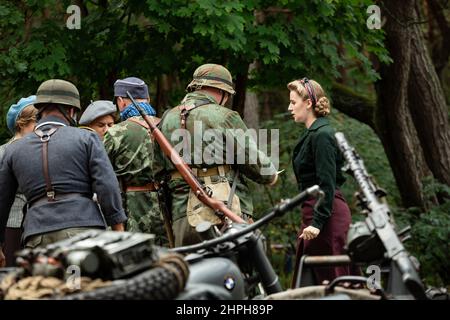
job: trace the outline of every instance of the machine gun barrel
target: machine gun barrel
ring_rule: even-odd
[[[378,203],[379,201],[375,194],[376,188],[372,181],[371,182],[370,177],[365,168],[363,161],[353,148],[349,145],[343,133],[337,132],[335,136],[337,143],[344,157],[348,164],[349,169],[357,182],[362,192],[368,203]]]
[[[343,133],[337,132],[335,136],[338,146],[348,164],[351,173],[355,179],[365,199],[365,203],[363,203],[364,209],[368,209],[368,216],[365,221],[370,231],[377,234],[386,251],[386,258],[391,259],[394,263],[394,268],[398,270],[402,276],[402,282],[409,291],[415,298],[422,299],[426,298],[421,280],[407,252],[399,238],[390,220],[389,207],[380,201],[376,194],[377,189],[371,180],[367,172],[363,162],[358,154],[348,143]]]

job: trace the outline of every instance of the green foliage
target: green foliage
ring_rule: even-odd
[[[396,222],[400,228],[407,225],[411,225],[411,240],[406,242],[405,245],[411,254],[417,257],[420,263],[420,272],[426,284],[440,287],[450,285],[450,275],[448,271],[450,264],[450,187],[439,183],[431,178],[424,181],[425,189],[425,196],[432,197],[437,193],[441,195],[443,199],[440,204],[430,203],[428,212],[422,212],[417,208],[409,208],[406,210],[397,210],[395,214]]]
[[[387,58],[387,53],[382,44],[383,31],[368,31],[366,25],[368,0],[318,1],[278,0],[225,1],[205,0],[190,1],[180,0],[167,0],[87,1],[82,8],[81,30],[69,30],[65,25],[67,17],[66,8],[73,3],[68,0],[63,1],[49,0],[43,1],[25,0],[20,2],[8,1],[0,5],[0,27],[2,34],[0,45],[0,74],[2,81],[0,92],[0,105],[4,116],[6,108],[21,97],[32,94],[43,80],[54,77],[63,78],[74,82],[80,90],[83,107],[92,99],[111,99],[113,82],[119,77],[134,75],[141,77],[151,85],[151,94],[155,94],[157,77],[164,74],[175,74],[183,87],[199,63],[210,62],[227,64],[234,75],[245,72],[252,61],[259,61],[260,65],[249,85],[258,88],[277,87],[303,74],[314,75],[329,83],[338,75],[337,69],[357,62],[358,67],[352,76],[374,80],[376,76],[366,55],[373,53],[382,60]],[[347,47],[345,55],[338,52],[337,47],[341,44]]]
[[[280,176],[280,180],[275,187],[270,188],[252,184],[253,196],[256,215],[261,216],[282,199],[293,197],[299,192],[292,167],[292,154],[293,150],[305,127],[294,122],[291,116],[285,113],[277,115],[272,120],[265,122],[264,127],[270,129],[278,129],[280,138],[279,155],[280,170],[286,169]],[[400,198],[392,172],[389,168],[389,164],[380,141],[371,128],[356,121],[333,109],[330,116],[331,126],[345,134],[350,144],[355,148],[362,158],[369,173],[373,175],[378,184],[388,192],[388,201],[395,206],[400,206]],[[269,245],[272,245],[271,258],[282,280],[284,286],[288,286],[292,272],[292,260],[295,255],[296,235],[301,224],[300,208],[297,208],[280,219],[274,220],[263,231],[267,238]],[[364,218],[359,212],[353,197],[354,192],[358,190],[358,186],[352,177],[346,175],[347,179],[341,189],[351,209],[353,222]]]
[[[427,285],[444,286],[450,283],[448,268],[450,264],[449,248],[450,234],[450,187],[438,183],[432,180],[424,180],[424,187],[425,195],[430,198],[436,194],[440,194],[444,200],[440,205],[429,204],[430,209],[426,212],[422,212],[417,208],[401,209],[401,201],[392,172],[380,141],[372,129],[334,110],[329,118],[335,129],[344,133],[350,143],[363,159],[368,172],[373,176],[377,184],[388,192],[387,200],[392,212],[398,231],[407,225],[412,226],[411,233],[412,239],[404,243],[410,253],[416,257],[421,264],[421,274]],[[292,150],[305,127],[294,122],[288,114],[274,116],[274,119],[265,123],[266,128],[279,129],[280,143],[280,169],[286,170],[281,176],[277,186],[270,188],[254,185],[254,195],[255,210],[258,216],[264,215],[271,207],[282,199],[294,196],[298,191],[292,167]],[[271,247],[271,259],[285,287],[289,286],[292,275],[292,262],[295,255],[296,235],[301,223],[300,207],[283,217],[274,221],[263,230]],[[353,193],[358,190],[358,186],[352,177],[346,175],[347,179],[342,188],[345,197],[351,209],[353,222],[358,221],[364,218],[354,200]]]
[[[3,120],[9,106],[21,97],[33,94],[42,81],[54,77],[66,79],[75,83],[79,89],[84,107],[92,99],[111,99],[113,84],[117,78],[133,75],[139,76],[150,84],[152,99],[156,91],[156,79],[163,74],[172,74],[181,83],[172,90],[170,102],[178,100],[194,69],[201,63],[210,62],[227,64],[234,75],[245,73],[250,62],[258,61],[259,65],[249,81],[249,86],[255,89],[278,89],[293,79],[304,75],[316,79],[327,88],[339,75],[339,70],[344,69],[356,89],[364,89],[378,77],[367,57],[373,53],[382,63],[391,61],[383,44],[384,35],[382,30],[369,30],[366,26],[366,8],[374,1],[364,0],[319,1],[277,0],[222,1],[208,0],[137,0],[85,1],[80,31],[66,29],[66,8],[73,2],[69,0],[20,1],[3,1],[0,5],[0,79],[0,115]],[[262,214],[281,199],[296,195],[297,188],[291,165],[292,150],[302,130],[284,113],[276,112],[287,107],[287,102],[282,106],[273,106],[275,117],[264,126],[280,130],[280,169],[286,169],[277,187],[270,189],[255,186],[255,204],[257,213]],[[334,111],[331,121],[336,129],[344,132],[363,158],[369,172],[375,176],[378,183],[388,191],[390,204],[399,205],[399,195],[386,158],[378,139],[371,129]],[[293,252],[296,231],[300,223],[299,210],[296,210],[265,229],[269,243],[286,245],[272,254],[283,279],[288,280],[290,262],[284,258]],[[415,221],[416,235],[431,232],[437,244],[443,231],[429,230],[449,208],[444,205],[431,209],[429,215]],[[343,189],[356,219],[361,219],[351,199],[357,185],[349,178]],[[437,258],[443,258],[435,247],[424,259],[427,270],[431,270]],[[5,140],[9,135],[4,121],[0,121],[0,140]],[[427,250],[425,239],[417,250],[421,254]]]

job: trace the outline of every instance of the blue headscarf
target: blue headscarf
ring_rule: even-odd
[[[120,117],[122,121],[124,121],[129,118],[132,117],[136,116],[140,116],[140,115],[139,111],[135,108],[133,104],[129,104],[124,110],[120,112]],[[150,104],[146,102],[137,102],[142,108],[144,111],[144,115],[155,116],[156,112]]]

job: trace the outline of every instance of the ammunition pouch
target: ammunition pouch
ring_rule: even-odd
[[[222,224],[222,220],[215,213],[213,209],[207,206],[197,198],[197,197],[191,188],[188,197],[187,209],[186,213],[188,222],[192,227],[196,227],[201,221],[207,221],[215,225],[218,225]],[[231,168],[228,166],[220,166],[208,169],[210,173],[214,171],[218,173],[219,177],[218,181],[212,181],[211,176],[207,176],[203,175],[202,177],[204,181],[204,186],[211,194],[212,198],[223,202],[227,202],[231,191],[230,183],[229,182],[225,175],[226,171],[225,167]],[[232,200],[231,211],[232,211],[239,216],[242,216],[239,197],[234,193]],[[204,175],[205,171],[202,172]]]

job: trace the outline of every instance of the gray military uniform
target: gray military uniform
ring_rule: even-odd
[[[57,126],[58,130],[52,135],[48,143],[48,160],[49,174],[56,197],[56,201],[48,202],[46,196],[46,183],[43,171],[42,141],[35,133],[31,133],[6,148],[5,154],[0,165],[0,243],[4,241],[4,232],[10,209],[14,201],[16,191],[19,186],[30,205],[24,223],[24,239],[31,236],[69,228],[92,227],[104,228],[104,221],[97,205],[92,199],[93,192],[98,194],[98,201],[107,224],[114,225],[126,221],[126,216],[122,207],[118,182],[103,146],[96,133],[67,126]],[[59,117],[50,116],[40,120],[37,125],[47,122],[55,122],[66,124]],[[49,124],[40,127],[43,131],[56,125]]]

